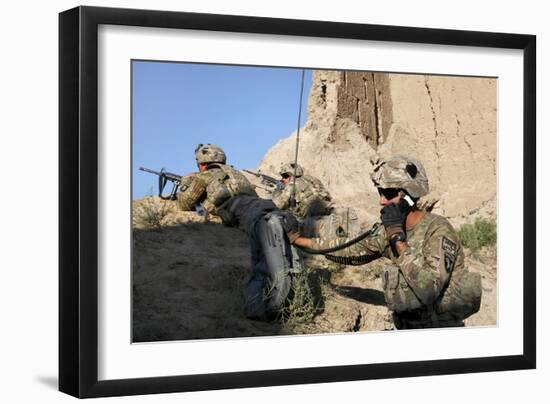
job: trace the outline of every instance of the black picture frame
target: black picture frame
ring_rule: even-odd
[[[535,207],[536,193],[536,36],[527,35],[389,26],[176,12],[86,7],[78,7],[59,14],[59,231],[59,391],[81,398],[300,384],[510,370],[536,368],[536,211]],[[100,24],[315,37],[479,47],[518,49],[523,51],[524,74],[523,79],[523,198],[524,202],[523,219],[523,354],[506,356],[290,369],[98,381],[98,87],[98,28]]]

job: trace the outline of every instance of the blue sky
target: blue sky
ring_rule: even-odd
[[[301,69],[141,61],[132,61],[132,73],[133,199],[139,198],[151,193],[157,194],[157,177],[139,170],[140,165],[158,171],[163,167],[172,173],[187,174],[196,170],[193,151],[198,143],[212,143],[221,146],[228,156],[228,163],[240,169],[256,167],[265,154],[279,139],[287,137],[296,129],[300,91]],[[307,102],[311,81],[311,70],[306,70],[302,106],[301,126],[307,120]]]

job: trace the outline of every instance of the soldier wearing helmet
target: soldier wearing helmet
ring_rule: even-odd
[[[469,272],[464,266],[464,254],[458,235],[448,220],[443,217],[419,208],[418,201],[429,192],[429,186],[426,171],[418,159],[402,156],[395,156],[381,162],[375,167],[371,177],[379,192],[381,209],[380,223],[375,224],[369,236],[339,254],[357,256],[386,257],[392,261],[383,271],[383,288],[387,305],[393,313],[394,322],[397,328],[415,328],[457,326],[464,325],[463,320],[479,310],[481,295],[481,280],[479,274]],[[317,249],[333,247],[341,242],[295,237],[295,245]]]
[[[297,178],[302,177],[304,174],[303,168],[298,164],[292,163],[285,163],[287,164],[282,164],[279,170],[279,174],[283,179],[285,178],[289,178],[294,176]]]
[[[245,315],[250,318],[261,319],[271,318],[279,314],[287,301],[294,275],[302,270],[300,260],[287,235],[292,230],[297,230],[298,223],[291,213],[278,210],[272,201],[259,198],[253,187],[243,174],[226,164],[226,155],[220,147],[212,144],[199,144],[195,151],[195,155],[199,172],[193,175],[182,178],[181,188],[177,195],[177,203],[181,210],[194,210],[195,205],[200,204],[209,212],[220,216],[224,225],[240,228],[249,235],[252,257],[252,277],[244,289],[245,305]]]
[[[300,165],[292,163],[282,165],[279,171],[284,188],[275,190],[272,195],[272,200],[278,208],[283,210],[290,209],[297,217],[302,218],[317,216],[324,216],[330,214],[333,207],[332,198],[320,180],[312,176],[304,174],[304,170]],[[294,197],[294,204],[291,202]]]
[[[300,234],[306,237],[317,237],[325,239],[332,239],[336,237],[342,239],[357,233],[359,229],[359,218],[355,209],[344,207],[335,207],[331,196],[320,180],[310,175],[305,174],[304,170],[300,165],[292,163],[282,164],[279,172],[284,189],[275,189],[272,195],[272,200],[279,209],[289,210],[300,219]],[[315,260],[315,256],[303,255],[309,265],[320,264]],[[335,265],[338,269],[341,266]]]
[[[226,160],[226,156],[224,151],[218,146],[210,144],[205,145],[199,144],[195,151],[195,157],[198,164],[203,164],[216,163],[225,164]]]

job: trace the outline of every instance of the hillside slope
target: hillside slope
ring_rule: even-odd
[[[193,212],[179,212],[172,203],[153,197],[134,202],[134,219],[140,217],[140,209],[145,206],[149,209],[167,209],[159,227],[153,228],[134,222],[133,269],[133,342],[139,342],[278,335],[309,333],[356,332],[393,329],[390,314],[385,306],[380,274],[383,261],[379,260],[363,266],[348,266],[340,268],[328,263],[318,264],[324,260],[308,261],[308,281],[314,293],[315,315],[311,321],[303,322],[298,318],[287,322],[281,321],[265,322],[248,320],[243,315],[241,292],[250,275],[249,243],[246,234],[234,228],[224,227],[214,216],[207,220]],[[470,269],[482,274],[484,292],[481,311],[467,320],[467,325],[490,325],[496,323],[496,256],[494,247],[473,255],[468,252],[467,263]]]

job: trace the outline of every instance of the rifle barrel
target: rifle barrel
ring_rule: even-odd
[[[144,167],[140,167],[139,170],[154,174],[158,176],[162,176],[167,179],[174,182],[178,182],[178,184],[181,180],[182,176],[177,174],[164,171],[164,169],[159,172]]]
[[[147,172],[158,175],[162,174],[161,173],[144,167],[140,167],[139,170]]]
[[[257,177],[261,176],[258,174],[260,173],[257,173],[247,169],[243,169],[243,171],[253,175]]]
[[[275,178],[265,174],[259,172],[255,172],[245,169],[242,171],[255,175],[255,176],[263,179],[274,184],[279,183],[277,182],[281,182]]]

